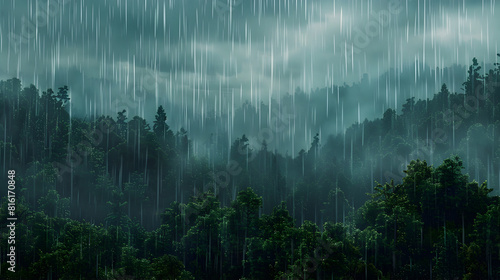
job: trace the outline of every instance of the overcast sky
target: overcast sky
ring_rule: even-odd
[[[20,77],[25,85],[33,83],[44,89],[68,84],[71,89],[73,114],[114,114],[119,107],[125,107],[134,114],[151,117],[152,108],[164,103],[194,107],[196,112],[206,112],[214,109],[225,111],[230,106],[249,99],[255,105],[288,92],[293,93],[298,86],[307,91],[313,88],[359,81],[364,72],[375,77],[390,68],[400,69],[416,62],[428,64],[432,68],[457,64],[468,65],[474,55],[480,61],[495,62],[498,51],[500,17],[495,12],[498,4],[493,0],[456,1],[396,0],[371,1],[347,0],[187,0],[181,1],[137,0],[53,0],[27,1],[3,0],[0,15],[0,78]]]

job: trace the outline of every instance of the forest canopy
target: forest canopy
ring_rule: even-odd
[[[69,111],[71,85],[43,91],[32,85],[23,88],[21,81],[15,78],[0,82],[0,156],[3,182],[9,181],[7,170],[15,170],[17,265],[15,274],[7,271],[8,242],[1,242],[1,279],[342,279],[500,279],[500,149],[500,65],[483,72],[475,58],[468,70],[462,93],[451,92],[445,83],[433,97],[425,100],[407,99],[401,110],[387,109],[380,118],[355,123],[342,133],[331,136],[322,144],[319,133],[311,135],[311,144],[293,156],[269,150],[266,141],[254,146],[246,133],[229,143],[227,135],[220,135],[207,131],[209,155],[197,155],[189,132],[185,127],[173,132],[168,123],[173,116],[160,105],[152,122],[138,116],[129,116],[126,109],[116,112],[116,116],[72,117]],[[3,192],[0,218],[3,229],[7,226],[8,199]],[[2,240],[7,240],[8,232],[2,231]],[[254,105],[244,104],[249,110]]]

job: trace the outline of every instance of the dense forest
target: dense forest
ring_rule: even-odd
[[[341,133],[321,132],[332,135],[321,144],[319,132],[310,136],[310,146],[291,155],[270,150],[265,138],[258,146],[249,142],[250,130],[229,144],[227,135],[216,135],[209,129],[202,132],[209,139],[207,153],[200,155],[194,152],[190,132],[183,128],[173,132],[168,124],[170,119],[183,117],[169,115],[163,106],[158,106],[154,122],[127,114],[126,110],[117,111],[116,116],[74,117],[68,109],[70,88],[66,86],[41,92],[33,85],[25,87],[15,78],[0,82],[0,161],[2,182],[15,181],[16,245],[16,273],[8,272],[8,206],[7,189],[2,190],[0,261],[0,278],[5,279],[500,279],[500,67],[498,63],[485,72],[475,58],[468,69],[461,93],[451,92],[444,83],[440,91],[426,100],[407,99],[401,111],[388,108],[380,118],[355,123]],[[289,125],[291,111],[271,116],[276,138],[284,131],[280,127]],[[306,94],[284,96],[283,107],[296,102]],[[250,112],[268,111],[245,102],[240,109]],[[322,89],[335,97],[335,89]]]

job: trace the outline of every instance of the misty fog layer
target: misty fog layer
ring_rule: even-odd
[[[0,78],[20,77],[26,84],[32,83],[41,88],[56,88],[63,84],[71,85],[71,114],[80,117],[94,118],[100,115],[113,115],[125,108],[130,117],[137,115],[152,122],[157,106],[164,105],[169,113],[170,125],[177,130],[183,127],[192,132],[205,129],[205,118],[214,118],[221,133],[230,133],[229,142],[239,136],[241,124],[232,118],[243,104],[252,104],[260,118],[259,123],[250,123],[251,131],[271,126],[270,118],[262,117],[261,102],[269,106],[268,112],[279,110],[282,99],[295,94],[298,88],[309,95],[318,89],[325,89],[323,94],[316,94],[317,102],[295,104],[287,110],[307,111],[307,121],[288,130],[282,141],[268,145],[294,155],[307,146],[317,131],[323,136],[341,132],[356,121],[378,117],[388,108],[399,110],[407,98],[427,99],[437,92],[445,82],[452,92],[459,92],[469,64],[473,57],[492,63],[496,61],[498,35],[494,27],[499,25],[494,1],[471,1],[439,3],[435,1],[237,1],[88,1],[84,4],[73,0],[31,1],[4,1],[0,21],[0,59],[4,66],[0,71]],[[356,89],[339,92],[337,87],[361,82],[365,74],[368,81]],[[203,138],[193,134],[195,152],[203,150]],[[210,133],[220,133],[210,126]]]

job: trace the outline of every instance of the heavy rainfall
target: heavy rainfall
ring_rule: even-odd
[[[0,7],[0,143],[1,210],[0,279],[500,279],[500,32],[497,0],[457,1],[403,0],[101,0],[3,0]]]

